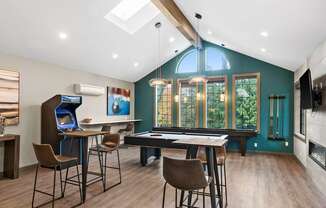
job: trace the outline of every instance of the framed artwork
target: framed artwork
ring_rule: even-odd
[[[20,76],[19,72],[0,69],[0,117],[4,117],[5,121],[4,119],[5,126],[16,125],[18,125],[19,121],[19,99],[20,87],[19,89],[20,83]]]
[[[130,91],[129,89],[125,89],[112,87],[107,87],[107,114],[108,116],[117,115],[129,115],[130,113]]]

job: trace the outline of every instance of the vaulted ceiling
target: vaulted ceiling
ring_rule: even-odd
[[[0,52],[25,57],[44,62],[56,64],[68,68],[87,71],[98,74],[129,81],[136,81],[156,68],[157,61],[158,39],[154,24],[158,21],[162,21],[161,36],[161,64],[175,56],[175,50],[181,51],[191,45],[160,12],[132,34],[122,29],[104,18],[122,0],[55,0],[30,0],[26,1],[18,0],[1,0],[0,13]],[[199,32],[204,39],[218,44],[223,43],[229,48],[282,67],[292,70],[297,69],[316,46],[326,38],[326,1],[322,0],[249,0],[245,1],[231,0],[174,0],[191,22],[195,25],[194,13],[199,11],[203,16]],[[261,32],[268,32],[268,37],[261,36]],[[67,37],[60,37],[64,33]]]

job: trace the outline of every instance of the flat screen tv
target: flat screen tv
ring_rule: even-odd
[[[313,91],[312,86],[311,73],[309,69],[300,77],[300,85],[301,103],[301,107],[304,109],[312,109],[313,107]]]

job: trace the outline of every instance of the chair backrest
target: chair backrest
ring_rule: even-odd
[[[101,131],[105,131],[110,132],[111,130],[111,126],[102,126],[102,127]]]
[[[216,157],[224,157],[225,160],[226,158],[226,147],[225,145],[222,147],[216,147],[215,149],[216,153]],[[206,155],[205,148],[203,147],[199,147],[198,150],[197,154],[197,158],[201,160],[202,162],[206,162]]]
[[[113,147],[118,147],[120,144],[120,135],[118,134],[107,134],[109,135],[105,135],[103,138],[102,144]]]
[[[132,131],[134,126],[133,123],[128,123],[126,127],[126,131]]]
[[[200,160],[196,159],[187,159],[187,160],[168,158],[170,157],[163,157],[163,176],[167,183],[176,188],[182,190],[195,190],[202,189],[208,186],[208,183]]]
[[[50,144],[37,144],[33,143],[33,146],[36,157],[40,165],[48,167],[53,167],[60,164],[56,157]]]

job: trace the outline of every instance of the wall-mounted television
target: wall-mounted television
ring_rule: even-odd
[[[300,77],[300,84],[301,106],[304,109],[310,109],[314,108],[313,103],[314,103],[313,92],[311,76],[311,73],[309,69]]]

